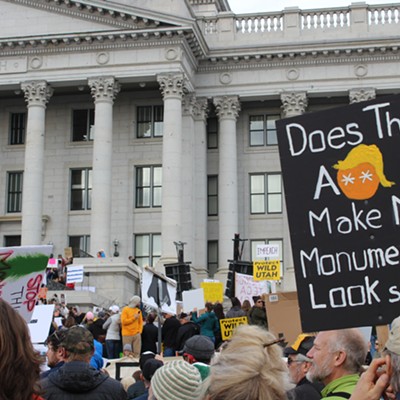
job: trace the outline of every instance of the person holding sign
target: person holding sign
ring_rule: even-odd
[[[39,396],[40,388],[38,383],[40,372],[40,366],[42,361],[39,354],[33,348],[30,338],[30,334],[27,325],[22,317],[7,302],[0,298],[0,375],[1,379],[0,390],[0,399],[37,400],[44,400]]]
[[[321,381],[325,386],[321,392],[324,399],[331,400],[336,400],[349,399],[358,381],[367,353],[367,344],[359,329],[347,329],[319,332],[310,351],[307,353],[307,357],[311,359],[312,363],[310,369],[307,374],[307,378],[311,381]]]
[[[206,312],[198,317],[197,314],[197,308],[195,308],[191,317],[194,322],[200,325],[200,334],[204,336],[208,336],[212,341],[215,345],[215,335],[217,331],[218,333],[219,328],[219,324],[218,319],[213,310],[213,304],[209,302],[205,303]]]

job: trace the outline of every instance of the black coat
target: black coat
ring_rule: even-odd
[[[162,336],[163,342],[165,347],[176,349],[176,338],[177,332],[179,328],[181,325],[179,321],[175,316],[172,316],[172,317],[165,319],[162,329]]]
[[[180,326],[177,333],[176,342],[176,350],[180,351],[183,350],[184,345],[186,341],[190,338],[195,335],[199,335],[200,333],[200,329],[199,325],[195,324],[196,323],[190,321]]]
[[[47,400],[77,400],[81,399],[88,400],[127,400],[127,395],[121,383],[90,366],[88,363],[79,361],[72,361],[66,363],[59,369],[40,382],[44,391],[43,398]]]
[[[142,343],[141,344],[141,353],[148,351],[150,351],[154,353],[157,353],[157,346],[156,344],[158,340],[158,327],[156,326],[152,323],[146,323],[143,328],[143,330],[141,336]]]
[[[287,392],[287,396],[289,400],[318,400],[322,398],[322,396],[318,387],[309,381],[304,377],[297,385],[296,387]]]

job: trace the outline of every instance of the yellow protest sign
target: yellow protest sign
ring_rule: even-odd
[[[271,280],[280,280],[281,273],[280,272],[281,269],[280,264],[280,260],[259,260],[253,262],[253,277],[254,281]]]
[[[221,282],[201,282],[201,288],[203,288],[204,292],[204,301],[207,302],[211,302],[213,303],[218,302],[222,303],[223,301],[223,283]]]
[[[246,316],[242,317],[232,318],[221,319],[220,321],[220,325],[222,340],[228,340],[232,337],[234,329],[240,325],[246,325],[248,324],[248,320]]]

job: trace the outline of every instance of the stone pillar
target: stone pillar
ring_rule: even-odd
[[[372,100],[376,98],[376,93],[375,89],[371,88],[365,88],[361,89],[351,89],[349,92],[349,96],[350,104],[356,103],[364,101]]]
[[[303,114],[308,106],[308,101],[306,92],[282,92],[281,95],[282,107],[281,105],[283,117],[286,118]]]
[[[116,96],[120,90],[120,84],[112,77],[100,77],[87,80],[95,103],[95,116],[92,171],[92,200],[91,223],[91,253],[94,254],[101,249],[104,249],[106,256],[110,256],[111,242],[110,236],[111,218],[112,176],[112,146],[113,124],[113,104]]]
[[[185,79],[182,73],[171,73],[167,74],[162,74],[157,77],[164,100],[164,124],[162,158],[162,215],[161,219],[162,241],[162,255],[158,267],[163,271],[162,265],[166,263],[177,262],[177,256],[174,242],[185,241],[181,236],[182,232],[181,214],[182,210],[181,198],[182,156],[182,98]]]
[[[21,245],[40,245],[42,240],[42,217],[43,183],[44,155],[45,125],[45,115],[46,105],[53,93],[53,89],[44,81],[30,81],[21,84],[27,104],[28,111],[26,140],[25,151],[25,159],[23,185],[22,220],[22,232]]]
[[[240,109],[240,104],[238,96],[214,97],[214,102],[219,120],[219,165],[218,188],[218,205],[219,227],[219,235],[218,244],[219,248],[218,263],[219,272],[223,272],[228,270],[228,259],[233,259],[233,242],[234,234],[238,232],[238,188],[237,165],[237,151],[236,122]]]

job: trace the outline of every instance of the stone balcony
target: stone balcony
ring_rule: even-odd
[[[400,3],[381,5],[368,5],[363,2],[356,2],[347,7],[342,7],[326,9],[318,9],[302,10],[296,7],[290,7],[278,12],[269,12],[261,14],[248,14],[236,15],[232,13],[223,12],[214,17],[207,17],[197,20],[200,26],[212,53],[228,53],[231,47],[235,53],[241,53],[247,49],[253,52],[255,47],[263,48],[264,53],[266,48],[272,51],[284,51],[295,48],[302,49],[306,52],[324,48],[326,52],[335,52],[335,48],[339,51],[343,46],[354,47],[355,42],[359,51],[371,51],[370,42],[386,42],[387,50],[397,51],[399,29],[400,25]]]

